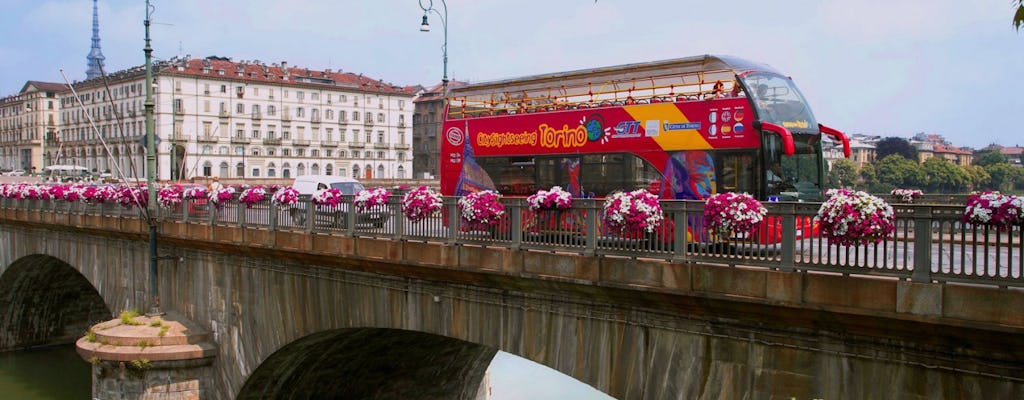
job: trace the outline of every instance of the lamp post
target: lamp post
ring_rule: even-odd
[[[157,237],[155,216],[156,208],[156,176],[157,172],[154,117],[153,115],[155,106],[153,98],[152,50],[150,36],[151,16],[154,10],[149,0],[146,0],[146,17],[144,21],[145,31],[145,92],[146,98],[144,103],[145,115],[146,161],[146,169],[148,196],[147,206],[148,210],[147,217],[149,225],[149,277],[151,314],[159,314],[159,292],[157,274]]]
[[[428,21],[428,15],[430,11],[435,12],[439,17],[441,21],[443,29],[443,40],[444,40],[442,48],[443,54],[443,60],[442,97],[447,95],[448,78],[447,73],[447,8],[445,0],[441,0],[443,14],[433,6],[433,0],[427,0],[427,6],[424,6],[423,0],[419,0],[419,4],[424,13],[420,29],[423,32],[430,32],[430,27]]]

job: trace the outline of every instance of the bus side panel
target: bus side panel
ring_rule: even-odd
[[[647,104],[480,117],[444,121],[441,141],[441,179],[442,193],[447,195],[493,187],[493,183],[472,164],[475,157],[552,155],[564,154],[627,153],[639,155],[661,170],[670,164],[670,151],[684,151],[732,148],[756,148],[760,141],[749,126],[753,114],[745,98],[731,98],[718,100]]]

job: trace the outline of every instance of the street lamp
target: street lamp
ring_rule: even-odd
[[[447,8],[445,0],[441,0],[442,8],[444,12],[443,14],[433,6],[433,0],[428,0],[427,6],[424,6],[423,0],[419,0],[419,4],[424,13],[420,29],[423,32],[430,32],[430,27],[428,21],[428,15],[430,11],[435,12],[441,20],[443,31],[443,38],[444,40],[442,48],[443,52],[443,75],[442,82],[443,88],[442,93],[442,97],[447,95],[448,78],[447,73]]]

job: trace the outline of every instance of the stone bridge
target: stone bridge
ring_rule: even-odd
[[[487,365],[499,349],[551,367],[615,397],[625,399],[719,399],[1014,398],[1024,391],[1024,291],[990,286],[915,282],[892,278],[603,256],[299,232],[163,221],[157,224],[161,309],[208,333],[215,347],[204,363],[154,365],[148,378],[131,384],[112,379],[117,363],[94,368],[94,397],[109,398],[139,390],[195,393],[204,398],[296,398],[475,399],[480,393]],[[95,323],[112,319],[125,310],[148,310],[148,225],[141,219],[28,210],[0,209],[0,349],[8,350],[77,340]],[[159,380],[176,375],[188,378],[172,385]],[[137,358],[161,349],[141,346]]]

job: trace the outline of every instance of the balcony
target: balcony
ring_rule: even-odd
[[[233,137],[229,140],[231,144],[249,144],[251,143],[251,139],[247,138]]]
[[[394,145],[395,149],[409,149],[411,148],[410,144],[404,143],[399,143]]]
[[[349,143],[349,145],[350,148],[363,148],[365,147],[365,143],[363,142],[353,142]]]
[[[322,147],[337,147],[339,144],[339,142],[337,141],[322,141],[321,144]]]
[[[348,121],[347,118],[339,118],[338,120],[338,124],[343,126],[347,125]]]
[[[283,139],[279,138],[266,138],[261,141],[265,145],[280,145]]]
[[[374,143],[374,146],[372,147],[379,149],[388,149],[389,147],[388,143],[377,142],[379,143]]]
[[[230,116],[229,112],[226,110],[220,110],[218,114],[219,117],[222,118],[229,118]]]
[[[174,112],[175,114],[180,115],[184,115],[185,113],[185,108],[183,107],[175,107]]]
[[[191,135],[177,134],[172,134],[170,138],[171,142],[189,142],[191,139]]]
[[[197,142],[202,143],[217,143],[219,138],[217,136],[209,135],[200,135],[202,136],[197,136]]]
[[[364,124],[366,126],[374,126],[375,124],[371,117],[370,119],[365,119]]]
[[[287,122],[291,122],[292,119],[291,114],[286,112],[287,113],[282,113],[281,117],[281,121]]]
[[[291,142],[295,146],[308,146],[310,145],[310,141],[305,139],[296,139]]]
[[[262,113],[260,112],[252,112],[251,114],[251,118],[254,120],[261,120],[262,118]]]
[[[317,124],[321,123],[321,117],[319,116],[312,116],[310,120],[312,124]]]

